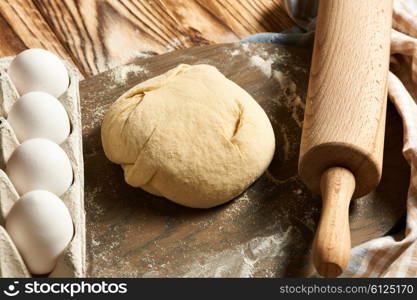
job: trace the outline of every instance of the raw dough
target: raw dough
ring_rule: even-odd
[[[267,115],[254,99],[238,85],[229,80],[214,67],[207,65],[180,65],[166,73],[143,82],[132,88],[113,103],[104,118],[101,131],[103,147],[106,155],[109,159],[123,167],[126,182],[135,187],[139,187],[152,194],[162,196],[182,205],[198,208],[207,208],[222,204],[238,196],[265,171],[273,157],[275,145],[274,133]]]

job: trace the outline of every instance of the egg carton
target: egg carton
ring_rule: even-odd
[[[64,62],[70,76],[70,84],[68,89],[59,99],[67,111],[71,124],[71,132],[68,138],[60,145],[69,157],[73,169],[74,179],[72,184],[65,194],[60,197],[68,208],[73,221],[75,232],[72,240],[60,257],[55,268],[48,276],[53,277],[85,277],[86,259],[84,193],[84,177],[82,147],[82,132],[78,72],[68,63]],[[7,113],[18,98],[18,93],[6,72],[13,58],[13,57],[0,58],[0,277],[32,277],[22,258],[4,227],[5,223],[5,218],[13,205],[18,200],[19,196],[10,180],[5,172],[5,164],[14,150],[20,144],[7,120]]]

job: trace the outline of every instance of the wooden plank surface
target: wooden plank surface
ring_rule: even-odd
[[[216,43],[233,42],[251,34],[264,31],[280,31],[294,25],[283,9],[282,0],[155,0],[90,0],[86,1],[74,0],[1,0],[0,5],[0,35],[5,38],[0,45],[0,55],[14,55],[26,48],[39,47],[52,51],[75,65],[83,75],[87,77],[104,71],[117,65],[124,64],[149,52],[159,54],[178,49]]]
[[[202,277],[222,276],[233,277],[248,277],[303,276],[312,271],[309,262],[310,247],[320,212],[321,201],[302,184],[297,174],[297,165],[304,105],[308,78],[309,51],[270,44],[225,44],[186,49],[151,58],[137,60],[132,64],[109,71],[81,82],[80,89],[82,104],[86,194],[88,276],[159,277],[197,276]],[[136,84],[166,71],[181,63],[207,63],[215,66],[229,78],[248,91],[261,105],[269,117],[273,126],[277,145],[273,161],[266,172],[242,195],[230,203],[208,210],[191,209],[177,205],[163,198],[151,195],[138,188],[133,188],[125,183],[121,167],[110,162],[104,155],[100,138],[100,124],[109,104],[113,103],[121,94]],[[353,245],[382,235],[391,229],[404,212],[409,173],[408,167],[401,153],[402,129],[401,119],[390,105],[388,116],[383,177],[380,185],[371,194],[352,202],[350,216]]]
[[[6,30],[16,36],[16,40],[21,42],[11,54],[14,55],[23,50],[22,47],[24,44],[25,48],[43,48],[52,51],[64,59],[71,62],[72,61],[69,55],[57,38],[55,34],[46,22],[32,1],[20,0],[14,0],[12,1],[0,1],[0,10],[2,18],[7,22],[9,30]],[[1,43],[1,45],[7,47],[7,43]],[[0,27],[0,34],[2,34],[3,29]],[[2,48],[0,45],[0,52]]]

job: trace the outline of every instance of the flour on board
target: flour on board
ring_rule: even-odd
[[[231,56],[235,56],[240,54],[240,51],[237,49],[233,50],[230,54]]]
[[[249,51],[250,50],[249,47],[249,43],[243,43],[242,42],[241,47],[244,51]]]
[[[296,230],[293,226],[289,226],[283,233],[254,238],[245,243],[237,245],[235,247],[215,253],[208,253],[190,266],[188,271],[182,277],[226,277],[230,276],[247,278],[255,276],[256,265],[262,261],[267,259],[282,258],[290,253],[284,250],[290,240],[289,237]]]
[[[252,65],[258,67],[268,78],[271,77],[272,71],[273,58],[269,58],[266,60],[261,57],[257,55],[255,55],[250,58],[251,62]]]
[[[298,113],[305,110],[305,103],[301,99],[301,98],[297,93],[297,86],[295,82],[287,75],[282,72],[277,70],[273,70],[273,78],[278,82],[280,86],[283,91],[283,97],[285,101],[280,102],[291,110],[292,114],[292,118],[296,121],[297,125],[301,127],[303,122],[302,118],[302,114]]]
[[[140,65],[129,64],[131,65],[124,65],[114,69],[111,73],[114,84],[119,85],[125,83],[128,78],[130,74],[137,75],[141,73],[147,73],[147,69]]]

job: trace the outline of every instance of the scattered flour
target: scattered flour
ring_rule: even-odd
[[[151,57],[156,55],[158,53],[150,52],[139,52],[136,56],[135,54],[135,59],[142,59]]]
[[[103,189],[101,186],[98,186],[92,189],[87,189],[85,200],[92,209],[94,212],[96,216],[100,216],[105,215],[105,210],[96,200],[98,194],[99,196]]]
[[[113,82],[118,85],[123,84],[127,79],[130,74],[139,75],[137,74],[143,73],[147,73],[147,69],[142,66],[138,65],[134,65],[133,64],[129,65],[124,65],[114,69],[111,73],[113,78]]]
[[[290,254],[285,248],[290,240],[289,236],[296,229],[290,225],[285,232],[262,237],[255,237],[247,242],[226,250],[215,253],[205,254],[200,261],[193,263],[183,277],[229,277],[229,276],[246,278],[255,276],[256,264],[267,259],[281,258]]]
[[[240,51],[237,49],[233,50],[230,54],[231,56],[235,56],[240,54]]]
[[[100,246],[101,243],[99,243],[101,242],[94,239],[93,240],[92,238],[91,243],[93,247],[97,247]]]
[[[249,47],[249,43],[243,43],[242,42],[241,47],[244,51],[249,51],[250,50]]]
[[[272,68],[273,60],[272,58],[267,58],[269,59],[265,60],[261,57],[257,55],[255,55],[251,57],[251,64],[259,68],[266,76],[271,77],[272,72]]]
[[[292,114],[292,118],[296,121],[297,125],[301,127],[303,122],[302,118],[302,114],[299,113],[300,110],[304,112],[305,106],[305,102],[304,104],[299,95],[297,95],[297,86],[295,82],[288,76],[282,72],[277,70],[273,70],[273,77],[279,84],[284,93],[283,93],[286,100],[282,102],[285,106],[291,109]]]
[[[240,197],[236,199],[224,210],[222,218],[223,217],[228,219],[232,219],[239,216],[243,211],[249,207],[251,201],[248,195],[247,191],[246,190]]]
[[[288,76],[282,72],[280,71],[274,70],[273,72],[273,76],[279,83],[284,92],[287,97],[292,97],[296,96],[296,91],[297,87],[295,82]],[[301,102],[303,106],[305,104]]]
[[[93,120],[94,124],[101,123],[106,112],[107,112],[108,108],[111,105],[105,105],[101,106],[98,106],[96,110],[94,111],[93,116]]]

